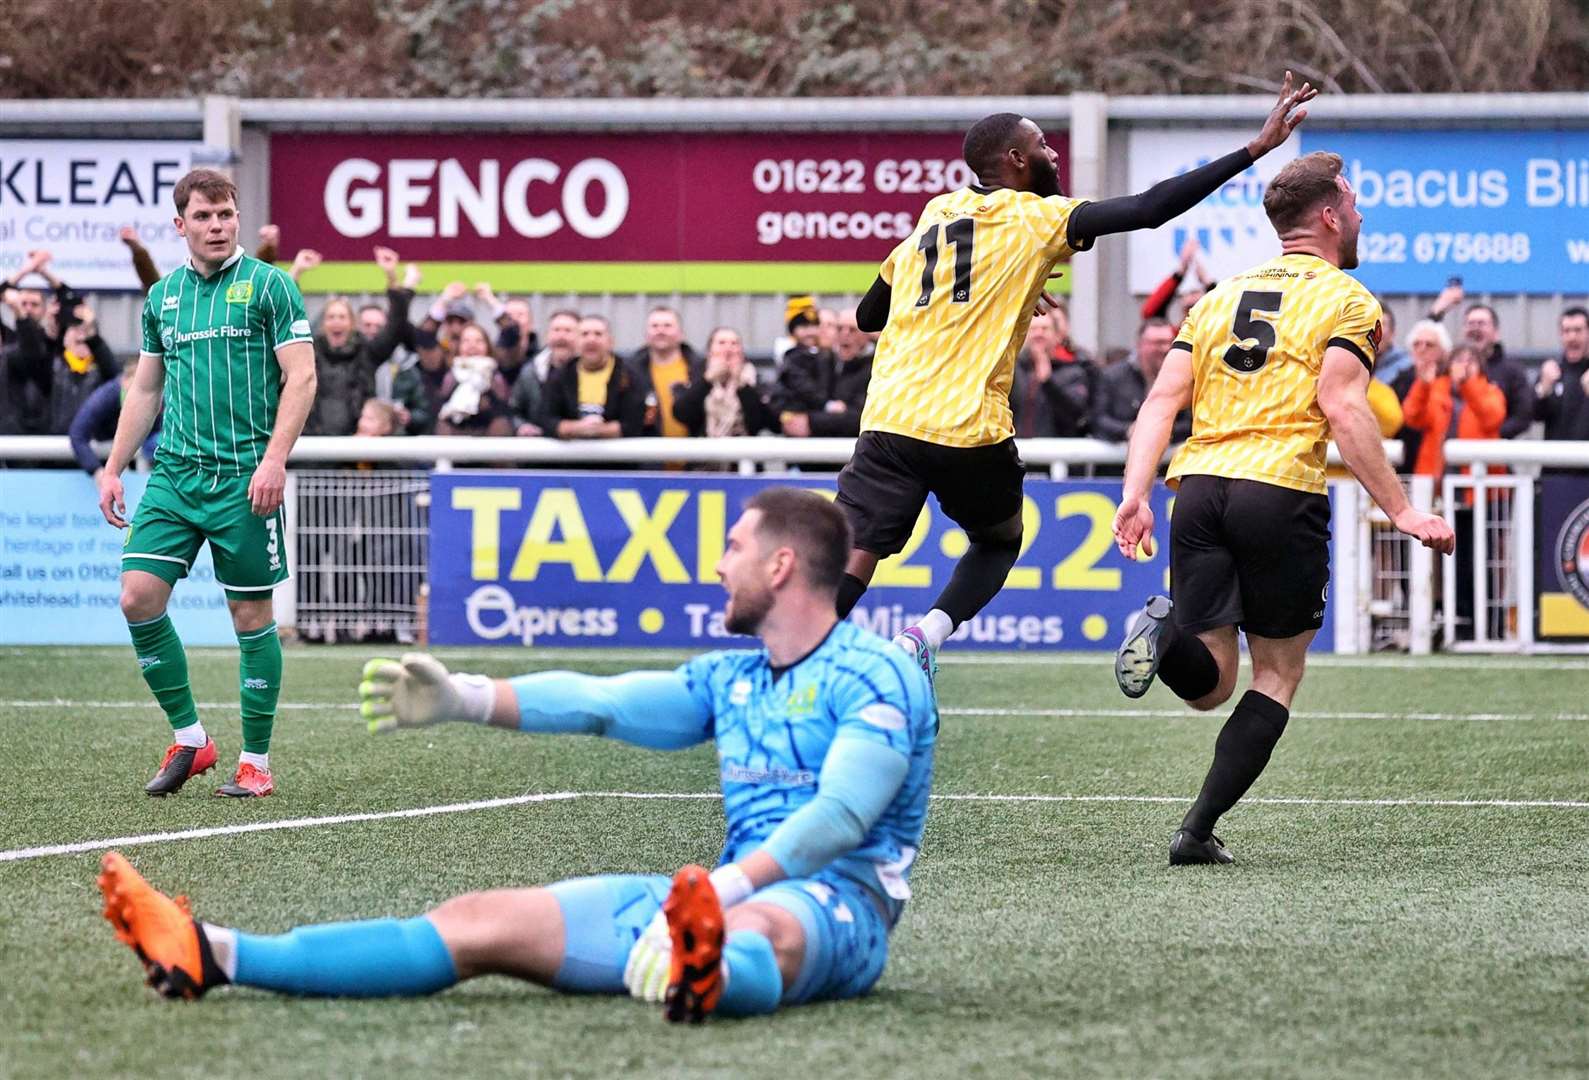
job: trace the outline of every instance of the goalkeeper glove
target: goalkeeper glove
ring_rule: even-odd
[[[449,673],[443,664],[428,654],[408,653],[399,662],[387,659],[373,659],[365,665],[359,689],[360,711],[372,733],[387,733],[402,727],[421,727],[447,721],[469,721],[484,723],[489,721],[495,693],[493,680],[485,676]]]
[[[636,942],[627,960],[624,973],[624,983],[632,998],[660,1004],[666,998],[671,966],[671,939],[665,915],[659,911]],[[742,868],[736,863],[729,863],[711,871],[710,880],[720,904],[726,909],[747,899],[754,891],[754,887]]]

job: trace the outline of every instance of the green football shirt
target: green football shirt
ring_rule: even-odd
[[[156,461],[224,476],[249,475],[260,464],[273,431],[280,395],[281,373],[275,351],[288,343],[313,340],[300,291],[287,274],[272,265],[253,258],[238,248],[214,275],[205,278],[188,263],[164,277],[150,289],[143,310],[142,354],[162,358],[165,374],[163,397],[164,419]]]

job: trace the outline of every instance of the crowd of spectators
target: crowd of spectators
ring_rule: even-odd
[[[372,258],[385,280],[385,303],[359,306],[336,296],[323,304],[313,334],[319,391],[304,432],[311,435],[443,435],[573,439],[725,437],[779,434],[790,437],[856,436],[865,404],[875,337],[859,331],[854,309],[819,308],[811,297],[793,297],[786,310],[787,345],[764,370],[748,361],[743,334],[731,327],[715,327],[698,352],[677,309],[660,305],[647,313],[643,345],[621,356],[606,316],[561,308],[548,314],[542,337],[529,301],[499,297],[485,284],[448,283],[414,320],[421,270],[390,248],[376,247]],[[1466,299],[1454,282],[1401,340],[1388,307],[1371,402],[1385,432],[1403,440],[1405,473],[1443,474],[1447,438],[1515,438],[1539,423],[1546,439],[1589,439],[1589,311],[1575,306],[1561,313],[1561,354],[1533,371],[1507,353],[1495,309]],[[114,432],[123,385],[137,360],[122,363],[98,332],[94,313],[77,292],[52,274],[50,253],[37,250],[3,284],[0,303],[12,319],[0,322],[0,434],[67,434],[85,471],[99,468],[91,446]],[[1032,319],[1013,374],[1009,400],[1017,437],[1089,437],[1123,444],[1175,338],[1175,323],[1213,285],[1191,241],[1168,276],[1146,300],[1131,350],[1099,361],[1072,341],[1065,305]],[[161,273],[130,230],[122,236],[145,290]],[[268,225],[260,230],[255,254],[270,260],[279,255],[280,231]],[[320,253],[302,249],[290,263],[295,278],[321,264]],[[1174,424],[1176,441],[1190,435],[1191,413],[1183,411]],[[1444,319],[1460,309],[1460,340],[1454,344]]]

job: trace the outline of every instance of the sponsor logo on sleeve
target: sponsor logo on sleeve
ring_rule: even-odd
[[[893,706],[883,703],[873,703],[860,710],[859,715],[862,720],[875,727],[889,731],[903,731],[907,725],[907,719],[901,711]]]
[[[309,336],[311,332],[310,322],[306,318],[293,321],[290,328],[292,335],[303,336]]]

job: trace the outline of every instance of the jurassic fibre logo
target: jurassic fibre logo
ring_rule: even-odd
[[[1558,563],[1558,577],[1562,587],[1582,605],[1589,608],[1589,500],[1584,500],[1569,514],[1557,538],[1556,551]]]

